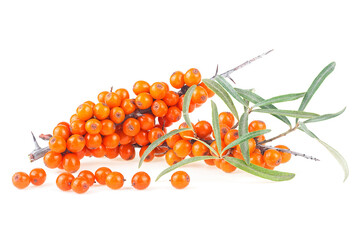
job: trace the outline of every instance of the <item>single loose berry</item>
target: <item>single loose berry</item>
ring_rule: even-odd
[[[105,185],[106,183],[106,177],[112,172],[109,168],[105,167],[102,167],[98,168],[95,172],[95,178],[96,182],[97,182],[102,185]]]
[[[29,175],[30,179],[30,182],[34,185],[39,186],[43,184],[45,182],[46,178],[46,172],[41,168],[36,168],[32,170],[31,171]]]
[[[90,187],[91,186],[95,183],[95,176],[91,171],[87,170],[84,170],[80,172],[78,176],[78,177],[82,177],[86,179]]]
[[[186,172],[182,171],[177,171],[171,176],[171,180],[170,180],[173,187],[178,189],[182,189],[188,186],[190,182],[190,178],[188,174]]]
[[[184,80],[184,74],[182,72],[178,71],[177,71],[173,73],[170,78],[170,83],[174,88],[179,89],[183,87],[185,83]]]
[[[132,178],[131,182],[133,187],[138,190],[142,190],[147,188],[150,184],[151,180],[150,176],[147,173],[143,172],[137,172]]]
[[[75,192],[79,194],[81,194],[87,192],[90,186],[89,185],[87,179],[86,179],[82,177],[78,177],[74,179],[71,184],[71,189]]]
[[[190,86],[197,85],[200,83],[201,79],[201,75],[198,69],[194,68],[190,68],[185,74],[184,77],[184,81],[186,85],[190,87]]]
[[[12,177],[12,181],[13,185],[19,189],[23,189],[27,187],[30,183],[30,179],[29,175],[23,172],[16,172]]]
[[[106,178],[105,182],[108,187],[114,190],[120,189],[123,186],[124,182],[124,177],[121,173],[117,172],[114,171],[114,172],[109,173]]]
[[[60,174],[59,174],[56,180],[56,184],[59,189],[63,191],[67,191],[71,189],[71,184],[74,179],[75,179],[73,175],[70,173],[65,172]]]

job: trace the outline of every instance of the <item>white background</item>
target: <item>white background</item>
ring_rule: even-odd
[[[143,239],[317,239],[359,239],[359,162],[357,142],[359,134],[358,126],[359,38],[358,33],[359,13],[354,1],[303,1],[297,4],[284,1],[163,1],[33,1],[0,1],[1,156],[1,196],[0,200],[1,238],[54,239],[94,238]],[[212,77],[217,63],[223,72],[271,48],[275,51],[233,75],[239,88],[255,88],[257,93],[266,98],[281,94],[305,91],[318,73],[333,60],[338,65],[313,98],[306,110],[321,113],[336,112],[347,106],[345,113],[338,118],[309,126],[319,137],[337,149],[347,159],[350,170],[349,179],[343,184],[343,172],[334,158],[316,141],[299,132],[278,141],[297,151],[313,155],[322,160],[317,162],[297,157],[276,169],[296,173],[296,177],[288,182],[274,183],[237,171],[229,175],[200,163],[184,167],[191,177],[191,183],[187,189],[181,191],[171,188],[167,175],[144,191],[133,190],[127,181],[123,189],[114,192],[105,186],[94,186],[84,195],[59,191],[54,183],[59,170],[46,169],[48,176],[46,183],[40,187],[31,186],[21,191],[12,186],[11,175],[17,171],[29,172],[34,167],[44,167],[42,160],[31,164],[26,156],[33,148],[30,130],[36,134],[49,133],[58,122],[68,120],[78,105],[87,100],[95,101],[98,93],[111,87],[132,89],[132,85],[136,80],[167,81],[174,70],[185,71],[192,67],[198,68],[204,77]],[[102,165],[123,173],[129,181],[136,171],[138,158],[130,162],[92,158],[82,160],[81,169],[95,170]],[[269,137],[286,130],[286,126],[274,118],[253,114],[250,119],[264,119],[271,130]],[[153,178],[167,166],[162,158],[142,166]],[[211,119],[210,101],[191,115],[192,120]],[[277,105],[283,109],[297,109],[300,101]],[[227,109],[218,98],[214,98],[222,112]]]

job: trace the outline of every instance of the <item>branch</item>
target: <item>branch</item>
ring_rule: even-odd
[[[267,140],[264,140],[264,141],[257,143],[260,144],[264,144],[270,142],[271,142],[277,139],[285,136],[290,133],[294,131],[299,127],[299,123],[298,123],[292,128],[291,128],[287,131]]]
[[[312,156],[297,152],[285,149],[272,147],[273,146],[267,146],[259,144],[257,144],[257,148],[259,148],[262,152],[267,150],[268,149],[273,149],[278,151],[283,152],[289,153],[295,156],[299,156],[316,161],[320,161],[319,159]]]

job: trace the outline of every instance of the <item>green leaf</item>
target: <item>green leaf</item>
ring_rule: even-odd
[[[227,80],[223,77],[219,75],[217,75],[214,79],[235,99],[240,103],[245,106],[247,106],[246,102],[245,101],[236,91]]]
[[[333,72],[334,68],[335,68],[336,64],[335,62],[332,62],[323,69],[314,80],[306,92],[305,96],[304,97],[298,110],[301,111],[303,111],[306,107],[313,96],[323,82],[330,73]],[[298,122],[298,119],[296,119],[296,122]]]
[[[348,177],[349,173],[349,169],[346,161],[344,157],[335,149],[323,141],[318,138],[313,132],[309,130],[305,124],[299,121],[300,127],[299,129],[301,130],[310,136],[310,137],[314,138],[320,142],[333,156],[338,162],[342,168],[344,172],[344,180],[345,182]]]
[[[260,130],[248,133],[245,135],[241,136],[237,139],[232,142],[223,149],[222,152],[223,153],[227,150],[235,146],[240,144],[241,142],[246,141],[247,141],[252,138],[268,133],[272,130],[269,129],[264,129],[266,130]]]
[[[345,108],[338,112],[337,113],[329,114],[320,115],[320,116],[309,119],[303,122],[306,123],[311,123],[315,122],[324,121],[329,119],[334,118],[342,114],[346,109],[346,106]]]
[[[227,92],[225,91],[223,87],[216,82],[210,79],[203,79],[202,81],[204,82],[207,87],[211,89],[214,93],[222,99],[229,109],[233,114],[237,120],[239,120],[239,116],[235,106],[231,98]]]
[[[230,157],[224,157],[225,160],[236,167],[244,171],[256,176],[266,179],[274,181],[284,181],[291,180],[295,175],[294,173],[290,173],[271,170],[255,165],[251,163],[246,165],[245,161],[236,158]]]
[[[205,145],[208,149],[216,155],[218,155],[217,151],[212,147],[204,141],[203,141],[199,139],[187,136],[184,137],[186,138],[198,141]]]
[[[270,109],[254,109],[253,112],[265,113],[272,114],[280,115],[285,116],[299,118],[309,118],[318,117],[319,115],[315,113],[306,112],[289,110]]]
[[[255,104],[265,101],[266,100],[253,92],[249,90],[239,89],[241,88],[235,88],[235,89],[237,92],[239,94],[245,99]],[[291,127],[291,124],[289,120],[286,116],[277,115],[271,114],[286,124],[290,127]],[[278,109],[273,105],[264,105],[259,108],[266,109]]]
[[[160,173],[157,177],[155,181],[157,181],[164,175],[172,171],[177,168],[185,165],[191,163],[203,160],[211,159],[215,159],[214,158],[213,156],[197,156],[199,157],[194,157],[185,159],[167,168]]]
[[[218,153],[221,153],[221,145],[222,147],[221,140],[221,136],[219,122],[219,116],[218,112],[217,107],[214,101],[211,100],[212,114],[212,122],[215,139],[217,147]]]
[[[242,136],[248,134],[248,113],[246,110],[242,115],[239,122],[239,135]],[[248,141],[244,141],[240,143],[240,148],[244,158],[245,161],[248,165],[250,162],[249,144]]]
[[[196,87],[196,85],[193,85],[187,90],[184,96],[183,103],[183,113],[184,119],[190,129],[191,127],[192,131],[193,129],[189,115],[189,108],[192,96],[194,91]]]
[[[149,146],[144,152],[141,158],[140,159],[138,167],[140,168],[144,160],[150,152],[156,148],[162,142],[168,138],[181,132],[187,131],[192,129],[188,128],[181,128],[183,129],[179,129],[171,131],[158,139],[151,144]]]
[[[306,94],[304,93],[297,93],[293,94],[289,94],[277,96],[266,100],[261,102],[259,102],[253,106],[253,108],[258,107],[264,106],[266,105],[270,105],[276,103],[291,101],[296,100],[304,96]]]

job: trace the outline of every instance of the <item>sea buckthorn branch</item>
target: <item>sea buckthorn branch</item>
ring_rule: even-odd
[[[299,124],[298,122],[295,126],[284,132],[272,138],[262,141],[257,144],[261,144],[259,145],[263,144],[268,143],[280,138],[285,136],[294,131],[297,129],[298,129],[299,125]]]
[[[256,146],[263,152],[264,152],[269,149],[277,150],[277,151],[286,153],[290,153],[291,155],[298,156],[308,159],[310,159],[316,161],[321,161],[317,158],[303,153],[296,152],[288,149],[284,149],[270,146],[269,145],[265,145],[257,144]]]

